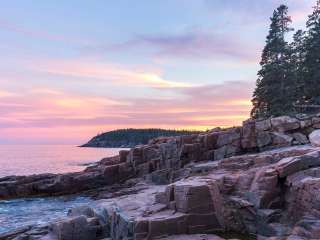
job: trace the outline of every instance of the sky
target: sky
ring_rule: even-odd
[[[264,45],[273,10],[283,3],[288,5],[295,29],[304,28],[306,16],[312,12],[313,0],[266,0],[262,1],[242,0],[112,0],[108,1],[94,0],[45,1],[22,0],[1,1],[0,16],[0,144],[82,144],[98,133],[120,128],[140,128],[155,127],[175,129],[197,129],[204,130],[220,126],[225,127],[238,125],[249,116],[251,105],[250,100],[255,84],[261,52]]]

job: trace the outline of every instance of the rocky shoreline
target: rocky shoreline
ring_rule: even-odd
[[[290,117],[286,116],[257,121],[251,120],[245,121],[242,126],[226,129],[216,129],[203,133],[186,136],[158,138],[152,140],[146,145],[137,146],[129,150],[122,150],[118,156],[101,160],[97,165],[86,168],[83,172],[64,174],[47,174],[19,177],[13,176],[0,179],[0,199],[8,199],[38,196],[52,196],[70,194],[86,194],[96,199],[98,208],[80,207],[71,210],[65,219],[41,227],[31,226],[0,236],[0,240],[5,239],[81,240],[108,239],[232,239],[277,239],[281,240],[320,239],[320,129],[320,116],[310,116]],[[237,233],[233,236],[228,238],[227,233]]]

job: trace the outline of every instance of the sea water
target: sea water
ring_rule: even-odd
[[[47,224],[52,221],[55,221],[66,216],[69,209],[76,206],[87,205],[93,204],[93,202],[90,198],[82,197],[50,197],[48,198],[34,198],[20,199],[5,201],[0,201],[0,234],[27,226],[43,225]]]
[[[80,171],[84,169],[86,165],[98,161],[102,158],[117,155],[120,149],[96,148],[81,148],[69,145],[0,145],[0,178],[5,176],[14,175],[25,175],[47,173],[63,173]],[[75,206],[84,205],[90,205],[94,203],[90,198],[82,197],[67,197],[62,197],[34,198],[6,200],[0,200],[0,234],[6,232],[26,226],[33,225],[42,225],[66,216],[68,210]]]
[[[71,145],[0,145],[0,178],[5,176],[14,175],[26,175],[46,173],[63,173],[80,171],[84,169],[86,164],[98,161],[105,157],[113,156],[118,154],[119,149],[115,148],[82,148]]]

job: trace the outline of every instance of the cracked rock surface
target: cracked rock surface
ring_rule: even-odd
[[[320,239],[320,148],[309,139],[310,132],[314,140],[318,133],[316,117],[301,119],[282,117],[260,121],[245,121],[243,126],[224,130],[214,130],[196,135],[153,139],[148,145],[138,146],[130,150],[121,152],[120,156],[102,160],[95,166],[87,168],[84,172],[62,175],[46,175],[23,177],[9,177],[0,179],[0,199],[39,195],[57,195],[87,191],[97,199],[97,206],[94,210],[85,206],[72,210],[65,219],[50,224],[44,229],[29,228],[1,239],[45,239],[49,240],[140,239],[254,239],[283,240]]]

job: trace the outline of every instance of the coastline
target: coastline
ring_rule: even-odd
[[[286,116],[260,121],[246,121],[239,127],[186,136],[156,138],[146,145],[137,146],[129,150],[121,150],[118,156],[103,159],[95,166],[89,166],[83,172],[64,174],[48,174],[19,177],[0,178],[0,199],[9,199],[40,196],[59,196],[71,194],[83,194],[97,200],[98,208],[91,208],[87,206],[77,207],[71,210],[67,217],[57,222],[53,222],[38,230],[36,226],[14,235],[32,237],[40,234],[42,239],[102,239],[106,237],[113,239],[151,239],[174,235],[215,233],[218,235],[232,233],[244,234],[244,238],[239,235],[239,240],[252,236],[267,237],[293,236],[291,237],[317,236],[318,217],[314,215],[318,209],[316,193],[320,188],[310,190],[310,184],[318,183],[320,178],[320,147],[310,145],[320,133],[318,129],[320,117],[311,116],[301,119]],[[310,196],[310,202],[305,202],[303,196]]]

